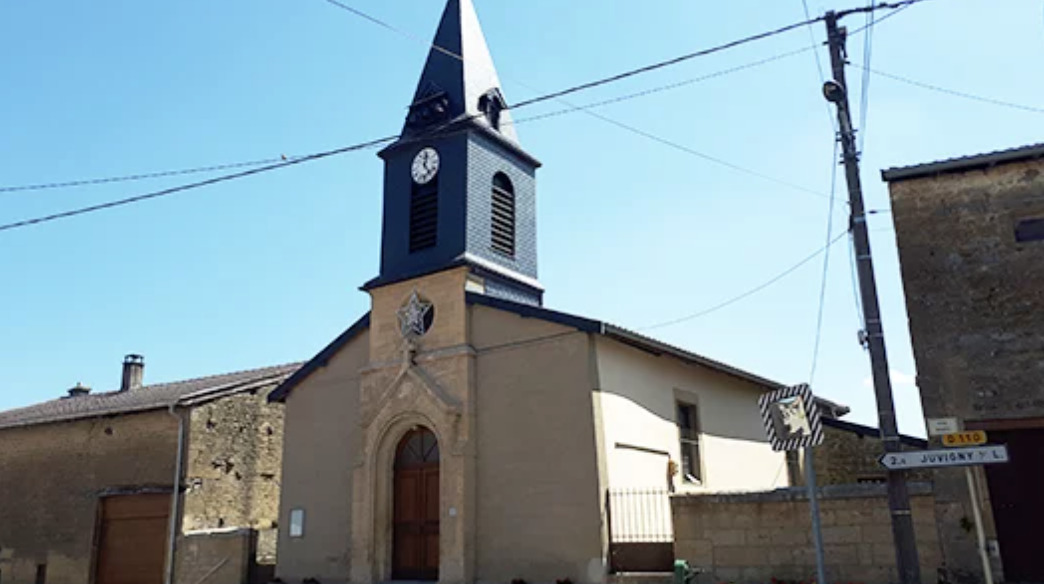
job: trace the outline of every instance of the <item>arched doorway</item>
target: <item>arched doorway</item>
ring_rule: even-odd
[[[428,428],[415,428],[407,433],[397,446],[394,466],[392,578],[396,580],[438,580],[439,558],[439,528],[440,506],[439,471],[439,446],[435,435]]]

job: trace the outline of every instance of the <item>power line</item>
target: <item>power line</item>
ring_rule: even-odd
[[[60,182],[0,187],[0,193],[66,188],[151,179],[273,164],[298,158],[297,156],[291,156],[183,169],[161,171],[100,178],[84,179]],[[763,59],[674,83],[597,102],[555,111],[509,122],[516,125],[555,117],[576,112],[580,109],[588,109],[606,106],[692,85],[704,81],[760,66],[809,51],[811,46],[780,54]]]
[[[867,132],[867,126],[869,91],[870,76],[869,69],[871,62],[874,26],[875,22],[872,12],[866,12],[866,35],[864,36],[863,57],[864,72],[861,80],[860,111],[860,117],[858,143],[858,150],[861,154],[864,150],[865,139]],[[875,5],[877,1],[871,0],[871,8]],[[897,10],[896,12],[903,10],[905,7]]]
[[[818,44],[816,40],[810,11],[807,0],[802,0],[802,3],[806,20],[808,23],[808,30],[811,44],[811,48],[815,51],[815,60],[820,79],[823,84],[826,80],[820,54],[818,50]]]
[[[789,25],[770,31],[749,36],[709,48],[693,52],[677,57],[638,68],[563,90],[545,97],[544,99],[552,99],[604,85],[660,69],[736,47],[741,45],[775,36],[822,20],[822,16],[817,18]],[[520,105],[527,104],[535,100],[523,101]]]
[[[641,332],[662,328],[690,321],[710,314],[743,300],[769,287],[802,267],[813,260],[846,235],[847,231],[842,233],[830,241],[827,246],[819,249],[788,269],[769,280],[745,292],[726,301],[699,312],[673,320],[637,329]]]
[[[634,76],[666,67],[783,33],[813,22],[821,21],[824,17],[818,17],[807,22],[801,22],[770,31],[749,36],[720,45],[649,65],[605,78],[543,95],[514,104],[509,108],[514,110],[550,100],[557,100],[568,106],[571,111],[579,111],[622,129],[702,159],[800,191],[824,198],[828,196],[813,190],[740,166],[661,137],[649,132],[591,111],[588,106],[579,106],[566,101],[563,97],[577,92],[612,83]],[[357,9],[349,7],[337,0],[323,0],[329,3],[349,11],[409,39],[419,40],[416,36],[369,15]],[[463,56],[433,44],[419,41],[462,62],[466,61]],[[912,2],[923,0],[906,0]],[[526,87],[533,90],[531,86]]]
[[[135,196],[25,220],[7,224],[0,225],[0,231],[5,231],[52,221],[143,201],[166,196],[215,184],[275,170],[336,155],[381,145],[395,140],[397,136],[380,139],[335,149],[233,174],[225,175],[193,183]]]
[[[836,191],[839,145],[835,140],[831,161],[831,186],[830,191],[831,195],[828,209],[826,237],[827,243],[825,247],[821,283],[819,293],[816,325],[811,366],[809,376],[809,384],[813,383],[817,367],[821,340],[829,268],[831,243],[833,239],[833,229],[834,207]]]
[[[102,178],[86,179],[61,182],[0,187],[0,193],[64,188],[132,181],[209,172],[272,164],[295,159],[282,157],[259,160],[174,170]]]
[[[753,68],[813,50],[813,47],[804,47],[795,50],[783,53],[741,65],[721,70],[708,74],[661,86],[600,101],[541,114],[515,121],[515,124],[546,119],[574,112],[580,109],[591,109],[623,102],[663,92],[680,88],[741,71]]]
[[[977,95],[968,93],[914,80],[908,78],[874,69],[849,63],[849,66],[866,70],[873,74],[907,84],[929,90],[949,95],[989,104],[1025,111],[1036,113],[1044,113],[1044,108],[1026,105]]]

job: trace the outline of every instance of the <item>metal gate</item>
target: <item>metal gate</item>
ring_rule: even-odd
[[[606,492],[606,508],[608,528],[610,569],[612,573],[641,572],[672,572],[674,560],[674,536],[670,503],[670,492],[666,489],[611,489]]]

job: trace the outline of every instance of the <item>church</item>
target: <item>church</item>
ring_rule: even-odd
[[[785,455],[771,450],[760,421],[757,396],[782,384],[612,325],[544,307],[537,266],[536,174],[541,163],[521,146],[471,0],[449,0],[398,140],[379,153],[384,163],[383,226],[379,275],[361,287],[371,298],[371,309],[273,391],[268,400],[286,404],[277,575],[282,581],[367,584],[392,580],[497,583],[602,582],[627,567],[624,555],[651,552],[671,561],[670,511],[658,512],[656,537],[626,539],[629,519],[612,502],[612,493],[663,493],[662,505],[670,493],[763,490],[789,485]]]

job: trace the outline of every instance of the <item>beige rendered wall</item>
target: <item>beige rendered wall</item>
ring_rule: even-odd
[[[288,582],[298,582],[306,578],[315,578],[324,583],[346,582],[349,573],[352,488],[352,473],[359,447],[358,409],[359,393],[359,371],[368,363],[369,333],[364,331],[333,357],[327,366],[314,372],[291,393],[285,404],[284,441],[281,502],[280,507],[277,575]],[[305,510],[304,538],[289,538],[289,512],[299,508]]]
[[[173,481],[177,435],[177,421],[163,410],[123,416],[0,430],[0,568],[4,584],[33,584],[38,564],[47,564],[47,584],[82,584],[90,581],[99,495],[109,490],[125,489],[164,488],[169,491]]]
[[[579,583],[600,581],[604,575],[599,477],[590,370],[589,336],[576,330],[479,306],[470,307],[470,339],[477,352],[477,502],[476,579],[480,582],[508,582],[518,577],[537,584],[567,578]]]
[[[679,435],[676,425],[676,400],[682,400],[697,405],[701,432],[702,485],[687,484],[678,476],[674,481],[679,491],[750,491],[786,486],[788,481],[784,455],[772,451],[765,436],[757,400],[764,388],[708,368],[687,364],[669,356],[657,356],[600,336],[596,342],[600,392],[595,395],[601,406],[609,488],[649,487],[662,488],[666,486],[666,457],[635,448],[668,452],[671,459],[680,463]]]

